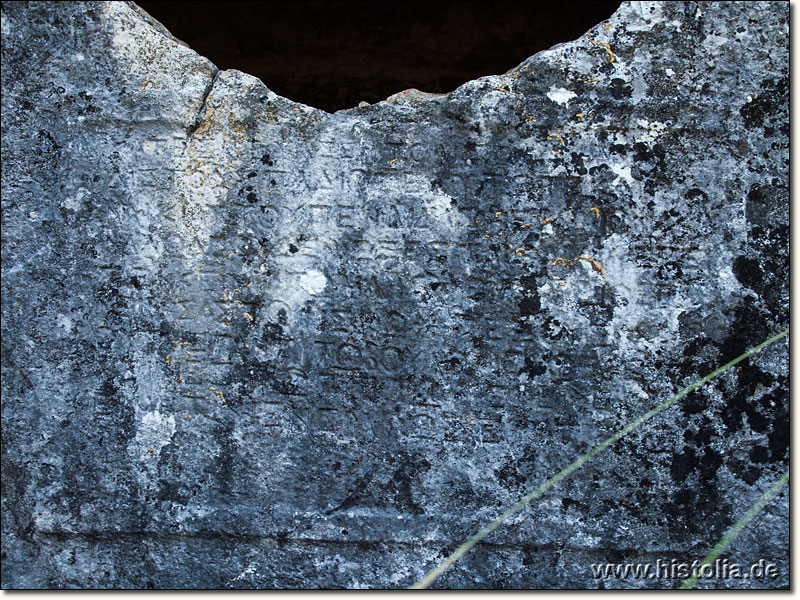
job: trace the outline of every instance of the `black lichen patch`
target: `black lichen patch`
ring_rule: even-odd
[[[540,309],[540,302],[538,296],[526,296],[520,301],[519,306],[520,314],[523,316],[530,316],[534,315],[538,313]]]
[[[713,428],[710,418],[704,416],[698,430],[688,430],[684,436],[686,443],[681,450],[672,455],[670,466],[670,474],[677,488],[671,495],[665,506],[672,526],[679,538],[688,532],[697,533],[710,529],[716,533],[721,531],[732,522],[730,514],[731,506],[725,499],[725,492],[719,488],[718,472],[724,463],[722,454],[710,445],[712,439],[718,436],[718,432]]]
[[[733,265],[733,271],[738,280],[744,285],[754,290],[762,290],[764,282],[764,272],[761,266],[761,261],[743,255],[736,258]]]
[[[749,253],[736,258],[732,267],[737,278],[742,284],[750,288],[763,298],[763,305],[770,313],[770,318],[779,323],[786,323],[788,315],[785,307],[788,300],[789,261],[788,257],[789,237],[789,229],[785,222],[785,216],[782,212],[788,204],[788,185],[786,181],[754,183],[748,193],[745,206],[747,219],[750,226],[749,239],[746,248]]]
[[[768,316],[754,304],[748,301],[742,301],[733,312],[730,328],[728,334],[719,346],[719,365],[726,364],[752,347],[754,343],[765,340],[773,334]]]
[[[530,275],[521,278],[521,282],[523,289],[523,297],[519,303],[519,307],[520,315],[524,317],[538,314],[541,308],[541,304],[535,276]]]
[[[783,112],[788,103],[789,83],[788,77],[784,77],[777,80],[764,80],[761,85],[762,91],[740,109],[740,114],[744,121],[745,127],[749,129],[764,127],[765,121]]]
[[[534,360],[526,356],[525,359],[525,371],[531,379],[532,379],[547,372],[547,367],[543,362]]]
[[[683,487],[672,493],[670,499],[664,507],[671,529],[677,539],[686,538],[690,534],[702,534],[715,538],[720,536],[733,521],[731,517],[732,506],[726,499],[724,493],[719,492],[714,482],[703,480],[694,485]],[[691,461],[698,461],[703,459],[693,456]]]

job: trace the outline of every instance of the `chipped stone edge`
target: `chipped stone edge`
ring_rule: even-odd
[[[471,89],[475,89],[488,93],[484,86],[502,82],[503,78],[521,69],[538,59],[551,55],[557,55],[577,43],[590,32],[601,26],[603,22],[615,22],[628,13],[638,13],[633,4],[648,4],[648,2],[636,2],[629,0],[623,2],[617,10],[607,19],[593,26],[578,38],[555,45],[550,48],[531,55],[516,66],[501,74],[492,74],[469,80],[448,93],[435,93],[425,92],[415,88],[410,88],[397,92],[382,100],[373,104],[363,102],[356,106],[330,113],[322,109],[299,102],[272,92],[268,85],[260,79],[243,71],[242,73],[256,79],[280,100],[286,102],[292,108],[315,111],[327,115],[348,115],[376,107],[410,105],[432,102],[440,102],[449,100],[451,96],[457,96]],[[124,1],[159,33],[190,49],[213,65],[216,70],[205,96],[207,98],[221,70],[209,59],[175,36],[161,23],[141,7],[131,0]],[[202,106],[198,113],[198,121],[205,107],[205,98]],[[235,68],[227,71],[237,71]]]

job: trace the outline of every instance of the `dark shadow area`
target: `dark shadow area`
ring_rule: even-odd
[[[373,103],[410,87],[433,93],[448,93],[465,82],[482,76],[504,73],[538,51],[578,38],[593,26],[610,17],[619,6],[620,1],[573,2],[565,1],[497,2],[455,1],[407,2],[402,3],[350,1],[143,1],[137,3],[178,37],[222,69],[234,68],[260,78],[270,89],[283,96],[330,112],[355,106],[362,101]]]

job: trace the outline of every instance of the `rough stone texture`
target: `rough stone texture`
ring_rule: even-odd
[[[579,39],[534,56],[510,73],[469,82],[447,96],[399,95],[395,100],[331,115],[278,97],[250,75],[216,69],[129,3],[3,3],[2,16],[2,483],[2,587],[396,587],[410,585],[466,536],[581,453],[665,397],[788,325],[788,3],[630,3]],[[451,588],[673,587],[672,579],[593,580],[591,563],[698,559],[784,470],[788,457],[788,350],[784,339],[687,399],[595,459],[481,544],[436,583]],[[785,490],[733,544],[728,558],[746,565],[762,559],[777,564],[777,580],[713,580],[707,587],[788,587],[788,497]]]

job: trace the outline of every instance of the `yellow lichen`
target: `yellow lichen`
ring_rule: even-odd
[[[588,261],[596,272],[599,272],[605,279],[606,277],[605,272],[603,266],[596,260],[587,256],[581,256],[578,258]]]
[[[559,264],[559,263],[563,265],[568,267],[573,265],[573,260],[569,259],[566,259],[562,257],[557,257],[551,264],[550,266],[555,266]]]
[[[612,51],[609,42],[596,42],[593,38],[589,37],[589,41],[594,45],[603,47],[609,55],[608,62],[614,62],[616,59],[614,52]]]
[[[574,266],[574,262],[578,260],[584,260],[588,261],[594,270],[600,273],[606,279],[605,271],[602,265],[596,260],[590,257],[582,255],[575,259],[566,259],[558,256],[550,265],[552,267],[560,264],[561,266],[570,267]]]
[[[208,389],[218,396],[223,404],[227,403],[227,401],[225,397],[222,392],[217,389],[213,386],[209,386],[209,388]]]

